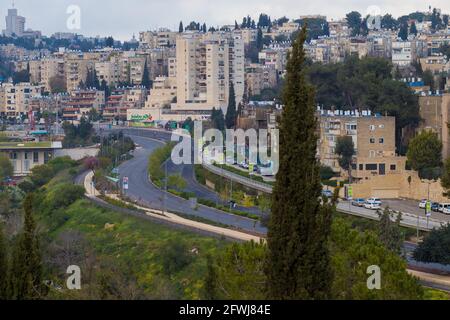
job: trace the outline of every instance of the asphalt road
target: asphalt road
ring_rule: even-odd
[[[165,209],[169,211],[176,212],[199,217],[251,232],[261,233],[265,233],[266,229],[257,221],[218,210],[199,205],[197,209],[193,209],[189,201],[165,192],[153,185],[148,179],[147,170],[148,157],[155,149],[161,146],[161,142],[159,142],[148,139],[150,135],[161,138],[160,134],[147,133],[144,137],[136,136],[132,136],[133,140],[142,147],[135,151],[133,159],[125,162],[119,166],[120,177],[129,177],[129,190],[126,191],[126,195],[132,199],[144,205],[154,209],[161,210]],[[203,195],[206,196],[209,191],[202,189]],[[187,171],[188,176],[190,171]]]

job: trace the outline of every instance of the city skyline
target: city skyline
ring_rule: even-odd
[[[269,1],[260,1],[252,0],[244,2],[237,2],[230,6],[228,2],[210,2],[202,0],[189,1],[169,0],[164,2],[136,0],[131,0],[126,3],[114,0],[109,2],[115,5],[94,4],[85,0],[63,0],[57,2],[53,0],[42,0],[38,2],[26,3],[22,0],[15,1],[15,8],[18,9],[20,15],[26,18],[26,29],[40,30],[45,35],[49,36],[56,32],[72,32],[89,36],[111,36],[122,41],[131,39],[133,34],[138,35],[139,31],[167,28],[177,31],[180,20],[186,25],[191,21],[205,22],[209,26],[216,26],[226,24],[233,24],[235,20],[241,22],[242,17],[249,15],[256,20],[260,13],[266,13],[274,19],[284,16],[293,19],[301,15],[319,14],[326,15],[328,19],[339,19],[345,17],[345,14],[351,11],[358,11],[364,15],[370,6],[379,6],[381,14],[390,13],[395,17],[417,11],[426,11],[429,6],[439,8],[444,12],[450,12],[450,4],[442,0],[436,0],[425,3],[419,0],[405,1],[400,5],[398,1],[338,1],[324,5],[324,1],[316,1],[312,3],[297,2],[292,0],[281,0],[274,4]],[[81,10],[81,29],[68,30],[66,23],[69,16],[66,12],[67,8],[72,5],[78,5]],[[6,17],[8,9],[12,7],[12,2],[4,2],[0,7],[0,15]],[[38,14],[42,8],[46,8],[47,14],[43,15]],[[133,19],[120,19],[125,16],[133,16]],[[3,30],[5,23],[4,18],[1,25]],[[160,11],[168,14],[161,15]]]

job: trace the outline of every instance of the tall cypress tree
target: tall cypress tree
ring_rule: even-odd
[[[14,251],[12,259],[12,268],[10,272],[11,278],[11,295],[13,299],[22,300],[33,300],[41,298],[44,291],[42,280],[42,265],[39,247],[39,242],[36,233],[36,226],[32,213],[32,207],[33,197],[30,193],[25,199],[23,204],[24,210],[24,226],[22,231],[18,238]]]
[[[5,240],[3,232],[3,228],[1,222],[0,224],[0,300],[6,300],[8,297],[7,291],[8,285],[8,261],[7,256],[8,258]]]
[[[184,31],[183,23],[184,22],[180,21],[179,28],[179,33],[183,33]]]
[[[305,54],[303,46],[308,34],[304,26],[296,40],[288,59],[286,82],[283,94],[284,108],[279,125],[279,156],[280,164],[273,193],[272,212],[267,241],[268,252],[265,270],[267,278],[267,294],[269,299],[329,299],[332,280],[328,247],[328,238],[330,233],[332,208],[328,205],[321,205],[321,186],[319,174],[320,167],[316,158],[317,136],[317,121],[315,115],[315,90],[305,81]]]
[[[227,111],[225,120],[227,129],[231,129],[235,127],[236,121],[236,99],[235,94],[234,85],[231,81],[229,89],[229,98]]]
[[[151,82],[148,69],[147,60],[147,58],[145,61],[143,73],[142,82],[141,84],[147,89],[150,89],[151,83]]]

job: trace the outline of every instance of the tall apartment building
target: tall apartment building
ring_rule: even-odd
[[[0,85],[0,111],[1,115],[6,117],[13,118],[25,115],[30,111],[30,102],[33,97],[40,96],[42,93],[42,87],[38,86],[31,85],[30,83],[19,83],[15,85],[11,83],[4,83]]]
[[[10,9],[8,9],[8,14],[5,19],[6,21],[6,29],[2,31],[5,36],[10,37],[14,35],[20,37],[24,34],[25,30],[25,25],[26,19],[23,17],[18,15],[18,10],[14,8]]]
[[[64,56],[64,62],[66,81],[67,91],[72,92],[78,90],[82,82],[85,83],[87,78],[88,70],[91,69],[92,71],[95,66],[95,61],[87,58],[82,54],[69,54]]]
[[[244,54],[244,42],[238,33],[216,33],[201,34],[198,33],[194,34],[186,34],[178,38],[176,51],[177,75],[177,103],[174,109],[189,110],[212,110],[213,107],[218,108],[222,108],[225,112],[228,104],[230,83],[234,84],[236,99],[236,103],[239,103],[242,99],[244,91],[244,65],[245,61]]]

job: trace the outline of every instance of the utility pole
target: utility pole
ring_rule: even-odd
[[[230,211],[232,210],[233,204],[232,191],[233,193],[233,182],[231,178],[230,180],[231,187],[230,190]]]
[[[167,164],[168,160],[166,160],[165,165],[165,184],[163,198],[163,215],[165,214],[166,210],[166,201],[167,185]]]

